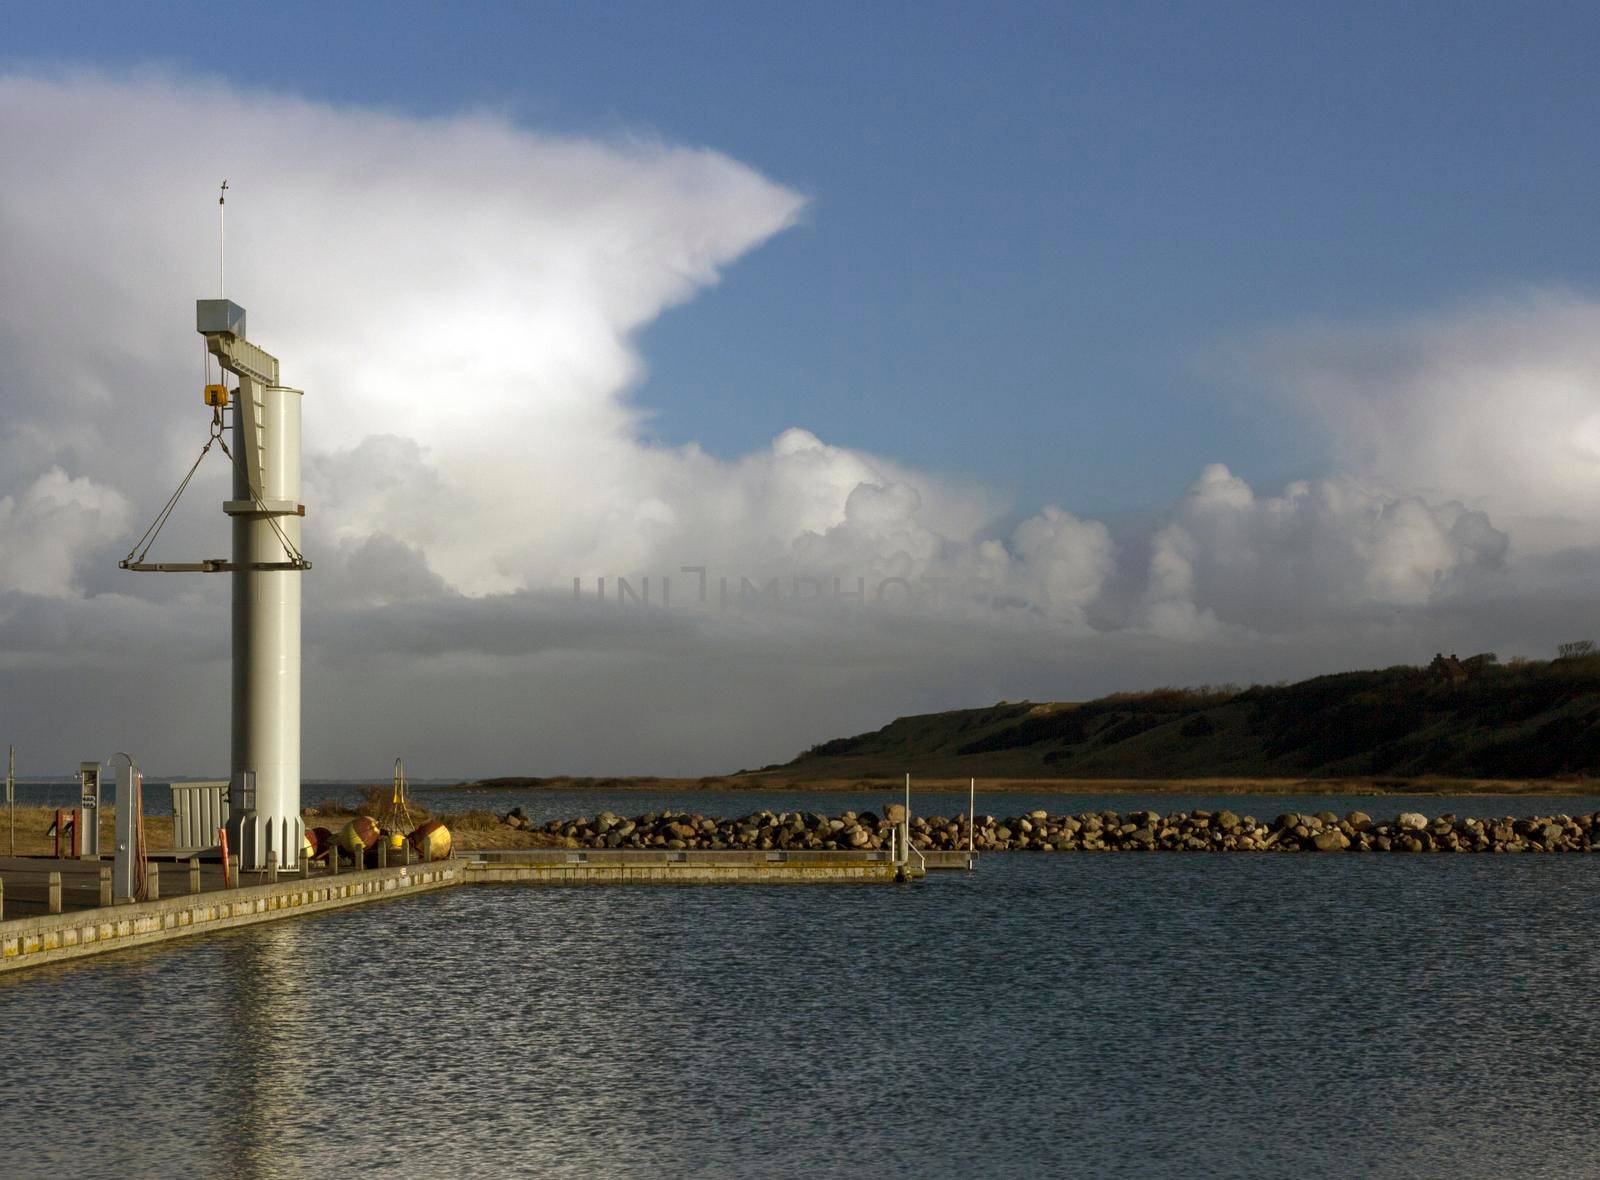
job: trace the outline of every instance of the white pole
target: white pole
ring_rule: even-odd
[[[276,529],[263,512],[233,514],[233,740],[231,777],[239,790],[253,776],[253,799],[245,803],[248,815],[234,814],[229,823],[239,825],[236,853],[243,868],[264,869],[268,852],[276,852],[280,869],[297,867],[303,834],[300,801],[301,677],[301,572],[291,569],[263,570],[254,566],[288,563],[293,555],[283,540],[299,550],[302,519],[297,515],[276,515]],[[259,427],[263,487],[251,491],[245,450],[257,443],[246,435],[244,413],[235,413],[234,428],[235,455],[234,500],[298,503],[300,495],[301,391],[240,378],[239,398],[254,398]]]
[[[905,805],[902,826],[902,851],[909,875],[909,856],[911,848],[910,829],[911,808],[910,803],[910,775],[907,771],[905,778]]]
[[[974,829],[975,821],[975,777],[969,780],[969,855],[975,851]]]

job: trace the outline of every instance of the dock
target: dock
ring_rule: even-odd
[[[437,862],[330,872],[324,867],[267,880],[265,874],[245,873],[240,885],[225,884],[220,864],[155,861],[158,898],[104,904],[108,862],[13,857],[0,860],[0,973],[55,963],[207,933],[472,884],[609,885],[891,884],[918,880],[928,871],[974,867],[969,853],[925,853],[902,865],[885,851],[848,852],[611,850],[528,849],[522,850],[474,850]]]

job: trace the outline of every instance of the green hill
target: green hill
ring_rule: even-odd
[[[1423,668],[1404,666],[1323,676],[1290,685],[1190,689],[1166,688],[1081,702],[1013,703],[901,718],[877,731],[821,743],[786,765],[765,768],[761,774],[814,778],[882,778],[906,772],[936,777],[1146,779],[1233,778],[1451,778],[1544,779],[1600,776],[1600,654],[1543,662],[1519,661],[1502,667],[1489,655],[1465,661],[1471,678],[1453,683]]]

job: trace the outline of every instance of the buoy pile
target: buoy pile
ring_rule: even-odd
[[[304,854],[313,862],[326,862],[335,855],[344,863],[371,868],[380,864],[380,846],[386,846],[390,865],[402,863],[402,850],[409,844],[412,860],[436,861],[449,858],[454,843],[448,828],[437,820],[427,820],[408,834],[386,830],[371,816],[361,815],[350,820],[336,833],[325,827],[307,828]]]

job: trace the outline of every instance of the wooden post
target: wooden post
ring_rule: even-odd
[[[102,866],[99,871],[99,904],[103,907],[109,907],[113,904],[112,885],[113,875],[111,866]]]
[[[299,876],[303,879],[308,879],[310,875],[310,867],[311,857],[302,849],[298,862]]]
[[[201,875],[200,862],[197,857],[191,857],[188,861],[189,885],[189,893],[194,894],[201,892]]]
[[[379,841],[378,862],[378,868],[382,869],[388,867],[388,839],[386,834],[380,833]]]
[[[54,827],[55,839],[54,857],[59,860],[62,856],[61,845],[65,827],[65,809],[57,808]]]
[[[276,850],[268,852],[266,874],[267,882],[274,884],[277,882],[278,874],[278,858]]]
[[[52,914],[60,914],[62,910],[62,895],[61,872],[52,870],[48,875],[48,912]]]
[[[146,894],[144,900],[151,901],[158,900],[160,895],[159,884],[159,863],[150,862],[146,866]]]
[[[218,832],[222,861],[224,888],[231,887],[232,883],[230,876],[230,862],[226,826],[218,827]]]
[[[4,921],[4,879],[0,876],[0,921]]]
[[[431,862],[431,839],[425,837],[422,843],[421,854],[422,862],[426,864]]]
[[[411,862],[411,848],[409,839],[402,843],[402,865],[408,867]]]
[[[340,851],[339,847],[336,842],[329,848],[328,859],[331,875],[338,875],[339,871]]]

